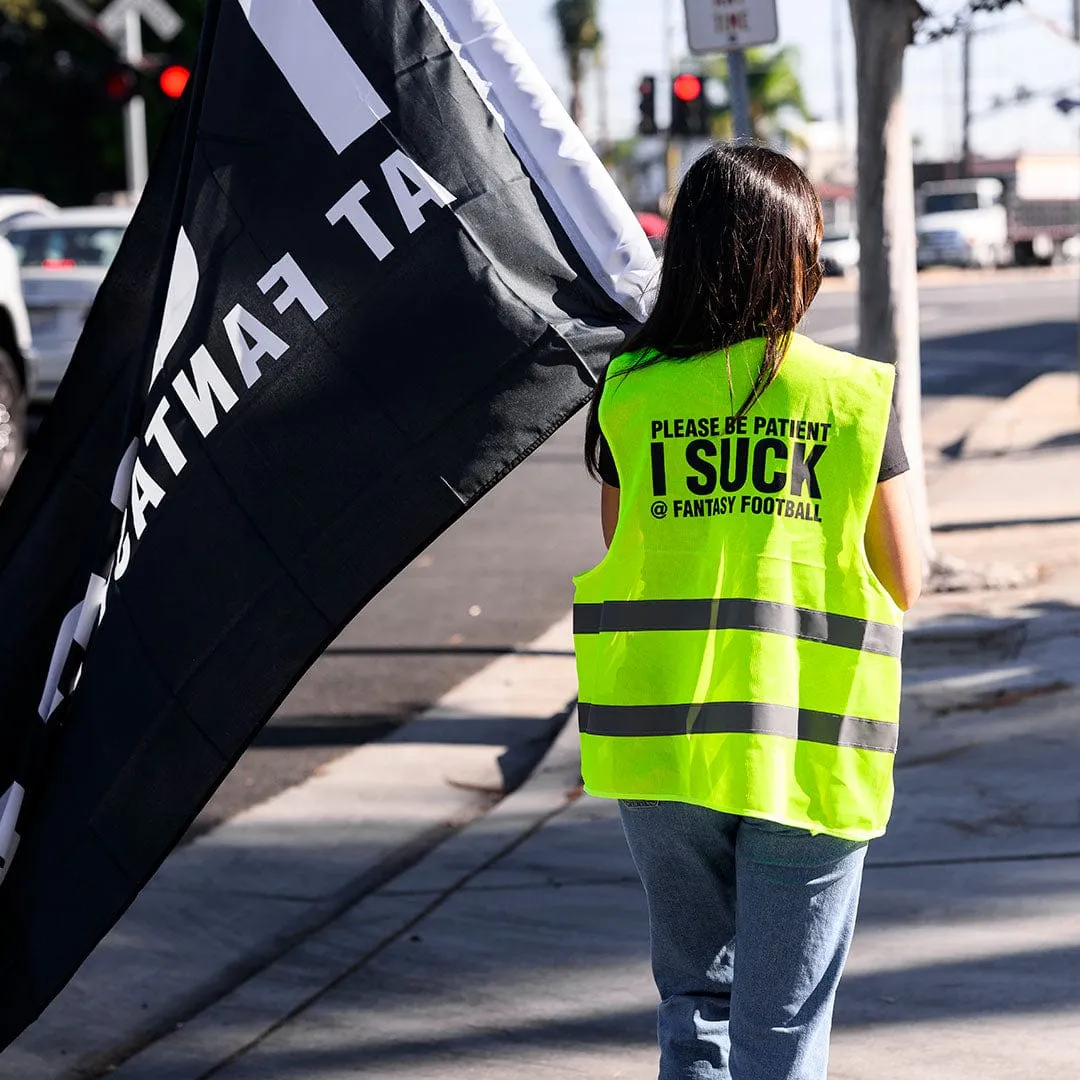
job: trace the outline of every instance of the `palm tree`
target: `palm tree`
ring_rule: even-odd
[[[575,124],[580,125],[583,113],[582,92],[587,57],[596,53],[601,44],[602,37],[598,22],[597,0],[555,0],[552,11],[557,22],[561,46],[566,60],[571,86],[570,114]]]
[[[798,71],[800,57],[797,49],[789,46],[772,51],[751,48],[746,52],[751,118],[755,138],[763,142],[800,146],[805,144],[803,137],[791,123],[795,120],[809,121],[812,117],[807,107]],[[731,107],[727,105],[713,110],[712,133],[716,138],[732,138],[734,128]],[[728,64],[726,56],[710,60],[705,65],[704,74],[719,78],[727,85]]]

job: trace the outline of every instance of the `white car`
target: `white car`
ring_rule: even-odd
[[[860,253],[859,242],[853,226],[849,228],[839,228],[832,231],[826,230],[820,249],[820,257],[825,274],[829,276],[845,276],[858,268]]]
[[[61,210],[49,216],[40,216],[24,221],[7,236],[19,259],[23,292],[32,332],[32,403],[45,405],[51,400],[67,368],[90,307],[116,253],[133,212],[131,207],[87,207]]]
[[[0,188],[0,235],[4,235],[20,224],[35,217],[55,213],[59,208],[43,196],[23,189]]]
[[[0,235],[0,497],[6,492],[15,474],[24,451],[26,440],[26,424],[27,386],[30,370],[31,332],[20,283],[20,273],[16,253],[10,244]]]

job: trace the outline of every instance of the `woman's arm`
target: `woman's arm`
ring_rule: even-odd
[[[922,559],[905,473],[877,484],[865,533],[865,548],[871,568],[901,609],[909,610],[919,597],[922,587]]]
[[[620,489],[603,482],[601,490],[601,523],[605,544],[609,549],[613,538],[618,519],[620,500]]]

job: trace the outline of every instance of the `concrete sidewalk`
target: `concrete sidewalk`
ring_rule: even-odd
[[[173,852],[133,905],[40,1018],[0,1056],[0,1080],[54,1080],[101,1075],[143,1045],[161,1037],[320,930],[485,812],[531,771],[566,720],[575,682],[570,620],[567,616],[518,653],[501,657],[387,739],[355,749],[318,770],[308,781],[248,810]],[[513,753],[503,744],[512,728]]]
[[[538,777],[476,824],[184,1028],[118,1068],[114,1080],[328,1080],[346,1077],[444,1079],[648,1077],[655,1074],[654,992],[648,971],[646,910],[612,803],[576,796],[575,732],[568,726]],[[1072,690],[1036,699],[1009,717],[965,710],[950,735],[966,750],[940,748],[939,715],[919,707],[908,710],[897,814],[890,836],[874,845],[865,880],[860,927],[838,1003],[832,1075],[839,1080],[905,1080],[916,1075],[966,1079],[1075,1077],[1080,1056],[1080,845],[1077,840],[1080,776],[1073,764],[1080,749],[1080,693]]]
[[[330,772],[174,855],[148,891],[152,918],[124,921],[45,1016],[0,1059],[3,1080],[47,1080],[109,1074],[117,1080],[290,1080],[544,1077],[550,1080],[655,1076],[654,991],[649,974],[645,905],[611,803],[579,796],[575,724],[569,723],[529,782],[491,809],[491,752],[447,765],[446,748],[420,743],[383,758],[376,747],[361,748],[363,776]],[[1037,563],[1038,575],[1023,590],[929,596],[910,619],[896,811],[887,836],[871,845],[859,929],[837,1008],[832,1075],[837,1080],[1072,1078],[1080,1074],[1080,564],[1080,448],[1067,430],[995,453],[992,447],[932,471],[932,501],[942,549],[969,562]],[[563,625],[540,645],[557,667],[534,671],[530,657],[444,709],[447,719],[505,707],[536,723],[539,739],[573,681]],[[376,796],[356,818],[357,784],[382,784],[383,816]],[[409,836],[417,849],[394,865],[387,853]],[[276,877],[240,887],[250,865]]]

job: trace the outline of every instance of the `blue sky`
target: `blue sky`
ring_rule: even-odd
[[[1072,86],[1072,96],[1080,98],[1080,47],[1045,24],[1047,20],[1071,31],[1071,0],[1027,0],[1025,5],[979,19],[973,47],[972,80],[974,113],[985,111],[997,96],[1008,99],[1020,85],[1038,91]],[[644,73],[663,78],[668,70],[668,49],[665,36],[665,9],[670,13],[676,58],[686,59],[683,0],[600,0],[601,27],[606,38],[609,130],[614,138],[631,134],[637,119],[637,83]],[[854,132],[854,56],[846,0],[777,0],[781,43],[799,47],[802,76],[811,112],[831,121],[837,117],[834,34],[838,17],[848,125]],[[920,157],[955,156],[959,150],[961,125],[961,48],[958,38],[910,50],[905,72],[905,88]],[[1080,147],[1080,113],[1065,119],[1045,98],[979,118],[972,128],[974,152],[991,156],[1027,152],[1071,150]],[[497,0],[505,18],[562,98],[567,100],[567,82],[551,15],[552,0]],[[586,130],[592,137],[598,135],[599,80],[593,79],[588,89]],[[963,6],[956,0],[922,0],[935,13],[947,13]]]

